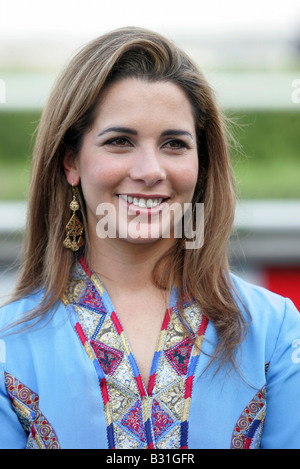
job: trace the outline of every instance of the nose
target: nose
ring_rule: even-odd
[[[142,151],[135,155],[135,158],[130,170],[130,176],[133,180],[138,181],[142,181],[147,187],[151,187],[160,182],[166,179],[166,173],[162,165],[160,157],[154,149],[146,149]]]

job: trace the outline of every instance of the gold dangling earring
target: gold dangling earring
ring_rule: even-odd
[[[83,231],[83,225],[76,215],[75,213],[79,208],[79,204],[76,199],[78,195],[78,189],[72,185],[73,198],[70,204],[70,208],[73,213],[69,221],[66,226],[66,233],[67,235],[63,243],[64,247],[73,251],[78,251],[83,244],[83,237],[82,239]],[[79,236],[79,240],[75,239]]]

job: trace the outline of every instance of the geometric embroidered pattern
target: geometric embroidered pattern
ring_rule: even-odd
[[[175,370],[179,375],[186,375],[190,356],[191,351],[193,346],[193,342],[190,338],[186,338],[186,339],[175,345],[164,353],[168,361]]]
[[[91,344],[94,350],[100,364],[103,369],[105,374],[112,375],[122,360],[123,356],[123,353],[106,345],[94,340],[91,340]]]
[[[258,391],[251,401],[246,407],[240,416],[235,426],[232,436],[231,445],[231,449],[260,449],[260,442],[266,414],[266,383],[259,392]],[[267,374],[268,362],[265,367],[265,371]]]
[[[155,435],[156,435],[158,439],[174,422],[169,414],[160,406],[159,402],[154,399],[153,400],[153,405],[152,409],[153,409],[152,417]]]
[[[259,448],[260,440],[266,413],[266,386],[264,386],[254,397],[242,413],[235,426],[232,436],[231,449],[250,449]]]
[[[49,422],[44,416],[39,409],[39,396],[11,375],[5,372],[5,384],[15,412],[24,430],[28,435],[28,440],[26,449],[61,449],[55,432]]]
[[[98,310],[103,308],[104,312],[105,310],[101,300],[101,297],[94,285],[90,282],[89,282],[86,289],[85,293],[81,300],[81,304],[86,307],[88,307],[91,309],[95,308]]]
[[[124,428],[130,428],[131,432],[140,440],[145,443],[145,438],[143,424],[142,411],[141,404],[138,400],[134,405],[125,415],[121,421],[121,426],[122,424]]]
[[[184,318],[192,333],[192,337],[188,336],[179,317],[176,288],[172,291],[170,304],[165,314],[156,350],[154,354],[147,388],[144,384],[123,327],[103,285],[97,276],[91,271],[83,256],[76,265],[62,300],[70,313],[70,320],[81,343],[94,366],[98,379],[106,420],[108,449],[131,449],[135,448],[180,449],[188,449],[188,419],[195,374],[208,321],[194,302],[184,301]]]

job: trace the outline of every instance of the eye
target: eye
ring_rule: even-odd
[[[179,139],[172,139],[164,144],[163,146],[169,149],[174,150],[178,150],[186,148],[188,148],[188,145],[183,141]]]
[[[104,144],[109,145],[117,147],[122,147],[131,146],[131,142],[125,137],[116,137],[109,140]]]

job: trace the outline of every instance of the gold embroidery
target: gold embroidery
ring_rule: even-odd
[[[145,389],[124,330],[110,302],[106,302],[107,295],[100,280],[91,272],[84,261],[75,267],[74,276],[71,280],[64,299],[65,304],[72,303],[74,311],[73,325],[89,357],[95,362],[95,356],[98,361],[96,369],[100,381],[106,419],[108,444],[109,448],[174,448],[187,447],[187,427],[193,382],[193,375],[188,374],[189,366],[194,375],[207,323],[196,305],[188,304],[184,310],[184,316],[190,330],[194,333],[197,347],[189,337],[178,316],[175,304],[168,310],[153,359],[148,393]],[[202,336],[197,338],[200,324],[202,324]],[[74,284],[74,278],[80,281],[79,289]],[[88,274],[84,280],[84,271]]]

